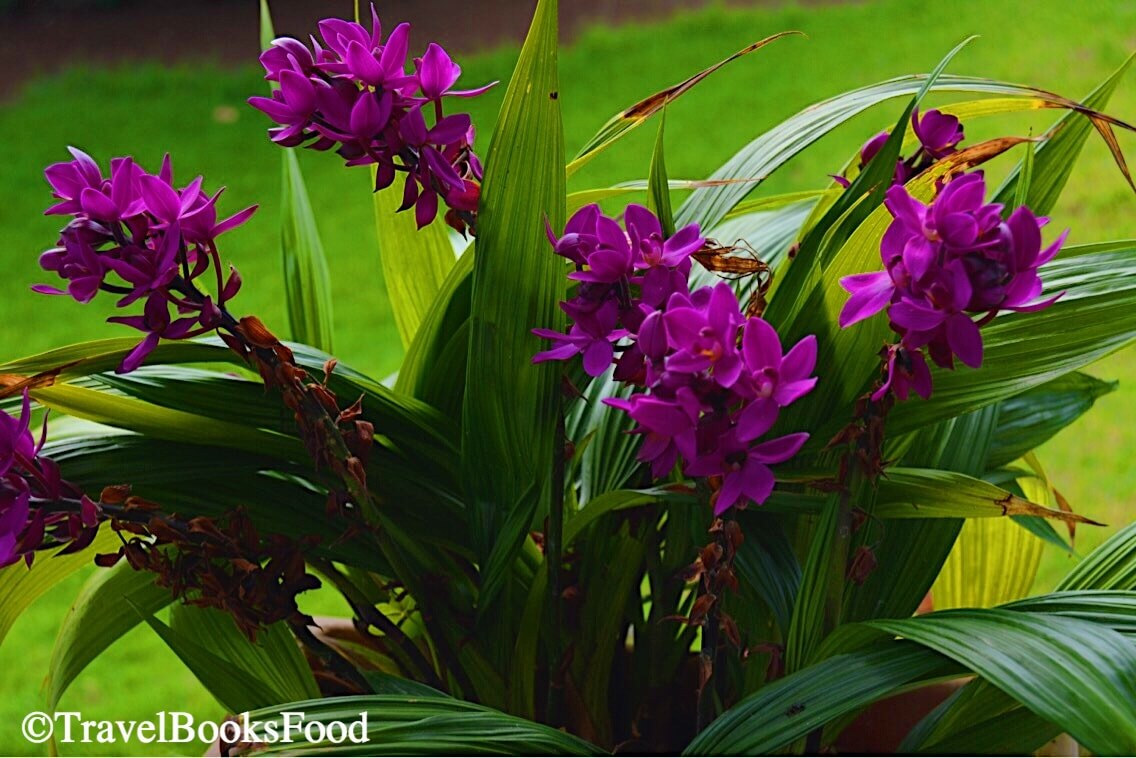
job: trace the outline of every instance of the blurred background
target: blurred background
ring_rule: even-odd
[[[0,0],[0,271],[0,359],[9,359],[79,340],[124,335],[125,328],[104,324],[108,304],[33,295],[28,286],[51,280],[37,265],[38,254],[54,244],[60,221],[41,212],[51,201],[41,170],[78,145],[105,165],[111,156],[130,154],[152,171],[170,151],[179,185],[204,173],[206,190],[226,185],[222,212],[260,204],[251,222],[224,237],[223,257],[237,265],[246,284],[234,306],[284,331],[279,245],[280,154],[265,138],[268,120],[244,101],[268,89],[256,60],[259,49],[256,0]],[[566,0],[562,4],[561,102],[570,157],[611,114],[771,33],[798,28],[809,37],[786,39],[726,67],[668,110],[667,161],[671,178],[704,178],[749,140],[807,105],[849,89],[902,74],[925,72],[964,36],[983,35],[953,62],[950,71],[1036,85],[1076,99],[1084,96],[1136,51],[1136,3],[1120,0],[1073,4],[1058,0],[958,0],[954,2],[716,3],[673,0]],[[374,244],[367,171],[346,171],[335,156],[305,152],[300,156],[332,274],[338,357],[380,377],[397,369],[402,353],[387,305]],[[1132,517],[1131,499],[1136,473],[1128,458],[1136,447],[1136,351],[1129,350],[1100,361],[1089,372],[1121,383],[1095,409],[1039,452],[1050,477],[1076,510],[1113,526],[1078,531],[1076,549],[1083,554]],[[203,718],[222,716],[220,709],[148,629],[136,629],[81,675],[61,704],[61,710],[82,710],[86,718],[151,718],[156,710],[189,710]],[[466,87],[508,78],[531,13],[532,0],[404,0],[376,3],[385,28],[410,20],[412,55],[438,40],[460,61]],[[0,753],[28,753],[16,726],[24,714],[42,706],[40,687],[59,622],[85,577],[77,575],[41,600],[15,625],[0,651]],[[1071,228],[1070,243],[1136,237],[1135,199],[1103,146],[1093,138],[1052,216],[1051,234]],[[868,111],[785,167],[755,190],[757,196],[824,186],[866,138],[893,123],[903,105],[897,101]],[[574,176],[569,190],[645,178],[655,129],[642,129]],[[351,1],[271,0],[278,34],[306,38],[321,17],[353,15]],[[967,123],[967,142],[1011,134],[1038,134],[1061,114],[1050,111]],[[505,84],[469,104],[484,152]],[[1035,590],[1047,590],[1077,559],[1047,547]],[[1122,82],[1107,112],[1136,123],[1134,74]],[[62,754],[122,753],[123,745],[62,745]],[[1122,132],[1120,142],[1132,158],[1136,140]],[[995,176],[1018,159],[1014,156],[987,169]],[[330,600],[316,596],[311,610],[330,611]],[[168,752],[199,753],[192,745]]]

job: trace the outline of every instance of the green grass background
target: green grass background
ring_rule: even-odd
[[[952,64],[951,71],[1035,84],[1077,98],[1087,93],[1136,49],[1136,4],[1122,0],[1080,3],[990,0],[932,3],[890,1],[826,6],[701,10],[647,25],[589,31],[562,52],[561,94],[568,151],[573,152],[614,112],[761,37],[787,29],[801,29],[809,39],[789,38],[730,66],[690,93],[668,112],[667,159],[671,178],[702,178],[753,137],[812,102],[879,79],[928,69],[964,35],[983,34]],[[285,324],[278,247],[280,154],[263,136],[268,122],[243,101],[265,89],[251,49],[249,66],[234,71],[202,63],[173,69],[142,64],[111,70],[77,70],[35,82],[16,100],[0,107],[0,267],[0,355],[12,358],[81,339],[123,335],[124,328],[103,324],[109,305],[33,295],[27,286],[50,279],[37,266],[37,254],[54,243],[60,220],[40,215],[50,198],[40,171],[50,162],[65,159],[65,145],[79,145],[104,163],[112,155],[131,154],[153,171],[166,150],[174,155],[175,176],[183,183],[201,172],[209,188],[225,183],[224,211],[260,203],[252,221],[224,238],[223,255],[239,267],[246,285],[234,308],[258,315],[282,332]],[[344,171],[335,156],[305,153],[301,157],[333,277],[337,353],[343,361],[382,376],[396,370],[402,354],[385,295],[374,243],[366,171]],[[1131,520],[1129,495],[1136,476],[1127,456],[1136,442],[1136,353],[1125,351],[1095,365],[1094,374],[1121,380],[1121,389],[1040,452],[1051,476],[1077,510],[1117,526]],[[189,710],[204,718],[221,716],[219,708],[148,629],[135,629],[83,673],[60,705],[91,718],[149,718],[158,710]],[[59,586],[18,621],[0,651],[0,753],[44,752],[19,737],[19,720],[42,703],[40,688],[58,623],[81,583],[81,575]],[[1090,143],[1054,216],[1054,228],[1072,228],[1071,243],[1135,236],[1132,194],[1097,141]],[[867,137],[892,122],[901,106],[893,103],[859,118],[774,175],[757,192],[765,194],[820,186]],[[575,176],[570,190],[645,177],[654,130],[646,127]],[[464,84],[507,80],[517,49],[510,48],[462,59]],[[1055,114],[983,120],[967,126],[968,140],[1042,130]],[[484,149],[504,87],[470,103]],[[1048,550],[1036,588],[1050,587],[1076,559]],[[1136,122],[1136,92],[1130,75],[1115,96],[1109,112]],[[160,746],[63,745],[63,754],[151,753]],[[1080,530],[1077,549],[1090,550],[1112,529]],[[332,601],[316,597],[316,611]],[[1136,140],[1120,136],[1129,152]]]

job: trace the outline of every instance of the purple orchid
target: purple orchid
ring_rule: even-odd
[[[946,114],[934,109],[928,111],[920,117],[918,109],[914,109],[911,119],[912,128],[921,145],[921,149],[935,162],[957,151],[957,146],[965,137],[963,127],[956,116]]]
[[[731,388],[742,374],[743,361],[737,346],[738,331],[744,322],[736,295],[727,283],[722,282],[711,289],[704,288],[693,293],[689,299],[677,294],[673,296],[663,317],[669,346],[674,352],[666,358],[666,369],[673,372],[690,373],[709,371],[720,386]]]
[[[718,448],[711,453],[696,459],[686,466],[685,474],[695,476],[722,476],[722,483],[713,501],[715,515],[720,515],[730,508],[749,501],[759,504],[764,503],[773,492],[776,477],[768,466],[784,462],[795,456],[810,436],[806,433],[797,433],[783,436],[754,445],[740,439],[736,430],[732,430],[718,440]],[[773,425],[770,419],[769,426],[762,430],[762,435]]]
[[[586,372],[593,377],[601,375],[610,367],[614,354],[613,344],[628,335],[626,330],[616,328],[618,313],[615,307],[605,307],[589,313],[579,314],[567,334],[544,329],[536,329],[532,332],[541,338],[553,340],[554,347],[533,357],[533,363],[555,360],[566,360],[578,354],[583,354],[583,365]]]
[[[979,327],[1003,311],[1035,311],[1050,306],[1060,295],[1039,301],[1043,286],[1037,270],[1058,253],[1068,232],[1043,249],[1040,230],[1047,220],[1037,218],[1027,207],[1019,207],[1004,221],[1001,204],[985,202],[985,182],[980,172],[962,176],[946,184],[930,207],[912,198],[903,187],[891,187],[884,202],[894,219],[881,241],[881,255],[885,271],[844,277],[840,283],[851,295],[839,316],[842,329],[886,309],[893,329],[900,335],[903,352],[890,354],[888,386],[905,398],[899,387],[911,387],[924,397],[930,394],[930,377],[919,351],[926,346],[930,357],[943,368],[952,368],[955,356],[974,369],[982,364],[983,346]],[[892,376],[898,366],[903,376]]]
[[[809,335],[784,354],[777,332],[761,318],[744,318],[734,290],[726,282],[689,291],[690,258],[706,244],[696,225],[688,225],[667,238],[657,217],[642,205],[629,205],[623,213],[627,231],[593,204],[575,212],[559,238],[550,227],[547,234],[555,252],[575,265],[568,277],[579,284],[574,297],[560,305],[573,322],[567,334],[537,328],[534,333],[553,342],[552,348],[537,354],[532,361],[567,360],[583,353],[585,373],[598,377],[615,361],[614,379],[644,390],[623,398],[606,398],[603,402],[627,414],[637,425],[630,432],[643,437],[636,459],[650,466],[652,477],[665,478],[680,462],[686,476],[710,477],[721,485],[714,499],[716,513],[766,500],[775,485],[770,465],[785,462],[797,452],[809,435],[797,434],[770,440],[758,440],[772,428],[780,409],[803,397],[815,386],[816,339]]]
[[[915,108],[911,117],[912,130],[921,145],[909,158],[898,157],[892,181],[892,185],[903,185],[938,161],[956,152],[957,146],[964,138],[964,130],[958,118],[934,109],[928,111],[921,116],[919,110]],[[890,136],[890,132],[883,131],[870,138],[861,148],[858,168],[861,172],[879,152]],[[846,190],[852,182],[843,176],[832,175],[833,179]]]
[[[25,389],[19,419],[0,409],[0,567],[11,565],[22,559],[30,566],[37,550],[62,547],[64,552],[73,552],[90,543],[97,531],[99,520],[99,508],[76,487],[62,479],[57,464],[40,455],[46,438],[46,421],[38,443],[33,439],[30,429],[31,410],[29,393]],[[66,499],[78,507],[74,510],[54,510],[46,503]]]
[[[453,86],[461,75],[462,68],[453,61],[443,48],[435,43],[429,43],[425,55],[414,60],[416,71],[415,78],[423,97],[429,101],[439,101],[446,96],[471,97],[483,94],[498,83],[494,82],[471,90],[452,90]]]
[[[68,282],[66,291],[47,285],[35,285],[32,290],[45,294],[68,294],[80,302],[89,302],[100,290],[120,295],[117,306],[121,308],[146,298],[145,314],[141,316],[116,316],[108,320],[141,329],[149,334],[118,368],[123,372],[134,369],[162,338],[182,339],[211,330],[220,323],[220,308],[240,290],[240,276],[230,267],[227,278],[222,270],[215,239],[245,222],[256,209],[254,205],[218,222],[216,205],[223,189],[211,195],[204,191],[201,176],[180,189],[173,184],[173,168],[167,154],[157,175],[147,173],[129,157],[111,159],[110,179],[104,179],[98,165],[84,152],[71,148],[74,161],[50,165],[45,174],[58,202],[47,210],[47,214],[74,216],[60,234],[58,246],[41,254],[40,265]],[[212,295],[204,294],[196,281],[212,269],[216,283]],[[175,304],[183,314],[194,313],[170,322],[168,305]],[[122,284],[107,280],[114,275]]]
[[[494,85],[468,90],[453,90],[462,70],[439,45],[431,43],[422,57],[413,59],[415,72],[407,73],[410,25],[398,24],[384,42],[380,21],[372,4],[370,30],[357,23],[339,19],[325,19],[319,23],[322,45],[312,37],[310,49],[297,39],[278,38],[260,57],[268,79],[281,85],[267,97],[251,97],[248,102],[279,125],[268,130],[272,141],[284,147],[304,146],[317,150],[335,149],[348,166],[375,165],[375,191],[391,186],[400,170],[407,173],[402,211],[413,207],[419,228],[436,218],[440,199],[448,206],[445,222],[464,234],[472,224],[480,199],[481,164],[472,150],[474,133],[468,114],[444,115],[443,98],[450,96],[472,97]],[[422,107],[433,102],[427,114]]]

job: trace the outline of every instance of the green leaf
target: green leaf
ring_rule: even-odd
[[[1012,208],[1028,207],[1031,183],[1033,179],[1033,174],[1035,159],[1035,142],[1025,142],[1024,148],[1026,153],[1021,163],[1017,179],[1017,187]]]
[[[769,684],[741,701],[714,721],[687,746],[682,755],[768,755],[783,752],[788,745],[846,713],[852,712],[913,683],[960,674],[959,668],[946,658],[910,643],[890,642],[829,658]]]
[[[918,752],[934,754],[965,753],[968,747],[986,740],[989,747],[983,748],[983,753],[1029,753],[1063,730],[1019,705],[1014,699],[985,680],[977,679],[968,684],[920,722],[905,739],[900,752]],[[1057,592],[1006,604],[1003,609],[1024,612],[1047,613],[1094,622],[1132,637],[1136,630],[1133,620],[1136,609],[1136,597],[1131,592]],[[1030,733],[998,733],[996,723],[1002,723],[1006,732],[1015,724],[1032,725]]]
[[[860,586],[849,586],[845,618],[852,621],[881,617],[910,617],[923,601],[949,554],[964,521],[957,518],[938,519],[893,519],[883,523],[870,519],[857,535],[858,543],[872,548],[879,565]],[[978,475],[984,470],[993,428],[997,420],[997,406],[921,429],[913,438],[901,462],[906,468],[932,467],[965,475]]]
[[[259,7],[260,14],[259,17],[260,46],[262,51],[270,47],[275,37],[275,33],[269,7],[267,0],[260,0]]]
[[[814,524],[798,590],[795,598],[785,643],[785,669],[790,673],[798,671],[809,663],[815,650],[827,632],[839,623],[839,619],[827,603],[829,583],[844,580],[843,570],[838,578],[832,570],[839,515],[842,505],[842,493],[834,492],[829,495],[819,518]]]
[[[543,347],[530,329],[563,327],[563,315],[557,306],[566,288],[565,270],[547,244],[545,224],[561,230],[564,221],[565,185],[557,64],[557,0],[540,0],[503,102],[485,162],[486,170],[479,211],[477,253],[474,263],[469,356],[463,412],[462,471],[468,494],[471,535],[480,563],[482,586],[479,604],[482,611],[491,605],[538,511],[549,512],[549,474],[557,447],[556,420],[560,411],[560,366],[554,362],[533,366],[530,358]]]
[[[755,589],[772,611],[781,629],[788,630],[794,603],[801,581],[802,570],[784,529],[778,519],[769,514],[751,510],[738,512],[737,518],[743,529],[746,539],[737,552],[734,565],[742,581]]]
[[[998,421],[987,464],[990,468],[997,468],[1010,463],[1043,444],[1090,409],[1098,398],[1115,390],[1118,382],[1106,382],[1084,373],[1075,371],[1039,385],[999,403]]]
[[[1064,521],[1089,523],[1089,519],[1027,500],[989,482],[952,471],[891,467],[878,485],[878,499],[873,515],[884,519],[907,518],[985,518],[1020,515],[1039,516]]]
[[[1055,614],[1029,614],[1000,609],[974,610],[942,611],[907,620],[878,620],[863,622],[868,626],[923,644],[960,662],[1015,698],[1038,716],[1059,725],[1096,754],[1132,754],[1136,748],[1136,650],[1122,635],[1101,625]]]
[[[135,609],[142,618],[179,658],[218,702],[230,712],[237,713],[274,704],[280,702],[271,686],[213,651],[193,638],[178,632],[152,615],[144,615],[140,609]]]
[[[648,201],[648,207],[658,216],[665,238],[673,235],[675,231],[668,179],[665,161],[665,144],[664,135],[666,114],[664,108],[660,121],[648,177],[649,194]]]
[[[240,631],[230,615],[216,609],[178,603],[171,609],[170,626],[174,633],[188,639],[209,641],[209,648],[213,653],[229,662],[233,668],[241,670],[264,684],[271,690],[274,703],[318,697],[319,691],[316,681],[301,649],[285,622],[278,622],[258,631],[256,642],[251,641]]]
[[[350,740],[329,747],[335,755],[435,755],[476,753],[490,755],[601,755],[604,751],[573,736],[540,724],[456,699],[443,697],[408,696],[400,695],[353,696],[295,702],[249,713],[249,722],[273,723],[284,734],[284,712],[304,712],[306,723],[340,721],[352,725],[364,719],[360,744]],[[253,754],[298,753],[312,754],[329,750],[327,743],[307,742],[303,733],[297,733],[291,742],[278,742],[258,750]]]
[[[331,352],[333,335],[332,303],[328,269],[315,217],[294,148],[283,148],[282,159],[281,248],[285,288],[285,303],[291,338]],[[262,51],[270,47],[276,36],[267,0],[259,0],[260,46]],[[270,89],[278,89],[278,82],[269,82]]]
[[[293,339],[329,352],[333,349],[333,310],[329,272],[315,217],[294,148],[285,148],[282,155],[281,247],[285,289],[285,298],[290,334]]]
[[[172,602],[171,590],[155,585],[155,574],[134,570],[125,560],[112,568],[98,571],[86,582],[64,617],[53,647],[45,684],[48,711],[53,711],[64,693],[81,671],[107,648],[142,621],[131,607],[146,615],[151,615]]]
[[[915,95],[930,77],[926,74],[904,76],[859,88],[811,105],[747,144],[709,177],[711,181],[750,178],[750,183],[720,183],[696,190],[676,212],[676,226],[697,222],[705,229],[715,226],[752,188],[817,140],[868,108],[892,98]],[[941,75],[931,89],[936,92],[952,91],[1021,97],[1044,101],[1049,106],[1085,111],[1084,106],[1054,93],[1022,85],[975,77]],[[1111,118],[1111,123],[1128,126]],[[1090,110],[1097,117],[1104,115]]]
[[[571,410],[566,421],[566,435],[576,442],[580,468],[576,479],[579,483],[578,501],[586,507],[593,498],[618,490],[628,485],[642,465],[636,458],[641,443],[636,435],[628,434],[634,423],[626,414],[602,402],[603,398],[624,397],[630,394],[630,389],[626,384],[615,381],[610,371],[591,381],[584,391],[584,396]]]
[[[1136,590],[1136,521],[1126,526],[1090,553],[1058,583],[1056,590]]]
[[[118,537],[108,529],[103,528],[99,531],[91,545],[81,551],[64,555],[41,552],[35,558],[31,568],[27,567],[22,561],[0,569],[0,642],[2,642],[19,616],[37,599],[56,585],[81,568],[92,565],[95,553],[112,553],[120,544]]]
[[[381,264],[389,301],[404,348],[410,347],[421,323],[425,320],[450,271],[454,267],[456,258],[446,224],[439,218],[421,229],[417,228],[413,210],[397,212],[402,204],[402,188],[398,182],[373,193],[373,209]]]
[[[466,361],[468,357],[469,336],[468,332],[472,290],[472,275],[475,252],[472,244],[452,267],[420,325],[401,365],[396,385],[396,390],[424,401],[447,413],[451,418],[460,418],[465,389]]]
[[[305,453],[298,439],[274,432],[252,428],[236,423],[221,421],[102,392],[68,385],[38,388],[31,393],[35,400],[56,411],[113,427],[124,429],[159,439],[177,440],[190,439],[202,444],[213,444],[254,452],[265,452],[288,459],[304,459]]]
[[[1044,543],[1037,536],[1010,520],[978,519],[965,523],[931,591],[936,609],[962,608],[967,607],[985,608],[1022,597],[1027,594],[1037,572]]]
[[[581,149],[577,155],[567,166],[567,175],[570,176],[594,157],[691,89],[704,79],[732,61],[757,50],[774,41],[786,36],[801,34],[800,32],[782,32],[751,44],[708,68],[678,83],[651,95],[612,117],[600,129]]]

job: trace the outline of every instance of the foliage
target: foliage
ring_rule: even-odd
[[[285,158],[285,265],[296,273],[288,301],[293,329],[320,345],[283,344],[255,317],[235,318],[227,307],[241,279],[223,279],[216,238],[249,214],[216,223],[216,197],[117,159],[108,179],[85,153],[48,170],[61,213],[75,217],[44,261],[82,302],[104,291],[147,303],[143,315],[117,319],[148,334],[138,348],[117,340],[83,343],[5,364],[0,532],[4,625],[88,556],[114,568],[84,589],[59,638],[50,676],[52,705],[81,668],[139,619],[151,626],[228,710],[272,718],[301,701],[323,721],[361,710],[373,717],[368,751],[597,752],[623,748],[694,753],[814,751],[834,742],[850,717],[879,698],[947,677],[977,677],[908,736],[911,747],[961,746],[989,731],[991,711],[1038,726],[1031,737],[1063,729],[1097,753],[1136,751],[1136,694],[1130,529],[1092,554],[1055,594],[988,609],[956,609],[911,618],[943,565],[963,518],[1007,519],[1060,542],[1048,522],[1086,523],[1014,463],[1079,415],[1105,390],[1076,371],[1135,337],[1136,250],[1131,242],[1042,247],[1040,226],[1093,127],[1128,177],[1114,130],[1133,128],[1102,111],[1123,70],[1081,102],[1029,87],[943,73],[958,47],[931,74],[897,78],[823,101],[758,137],[692,192],[673,212],[662,122],[646,176],[651,209],[629,205],[622,223],[583,203],[568,223],[557,55],[557,2],[540,0],[481,170],[465,119],[441,111],[461,70],[434,44],[406,74],[404,32],[325,21],[322,48],[308,54],[296,40],[275,42],[261,61],[280,89],[253,102],[278,122],[277,143],[335,150],[351,164],[374,164],[379,248],[407,358],[394,390],[332,359],[318,236],[297,165]],[[910,98],[891,131],[869,141],[835,183],[807,196],[745,198],[764,177],[856,113],[896,97]],[[1070,113],[1037,140],[1012,136],[967,146],[957,117],[919,105],[935,89],[999,96],[989,113],[1057,107]],[[614,116],[575,161],[590,159],[710,74],[714,67]],[[354,613],[354,635],[331,636],[298,610],[294,596],[323,582],[340,592]],[[27,397],[46,408],[104,426],[35,442]],[[993,204],[974,168],[1012,149],[1025,155]],[[394,172],[407,173],[401,210],[413,209],[419,233],[389,219]],[[721,244],[717,230],[752,220],[751,251]],[[447,266],[442,222],[475,239]],[[168,626],[152,615],[171,598],[179,602]],[[420,244],[431,262],[419,273],[414,253]],[[213,294],[193,281],[212,270]]]

